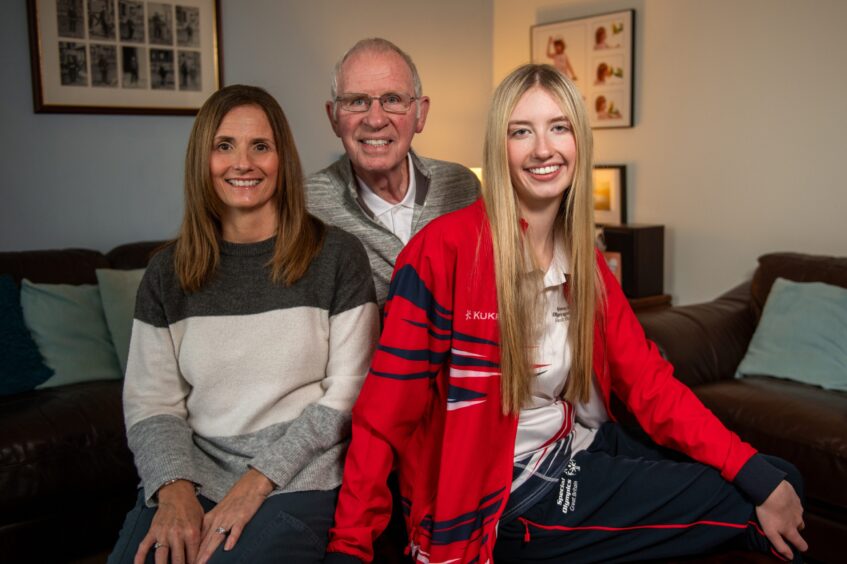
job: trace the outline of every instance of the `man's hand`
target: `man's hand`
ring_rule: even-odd
[[[192,564],[197,554],[204,512],[196,496],[194,484],[185,480],[178,480],[159,489],[157,493],[158,506],[149,530],[139,545],[133,564],[143,564],[149,551],[154,550],[155,564],[165,564],[170,561],[174,564]]]
[[[808,545],[799,532],[804,528],[803,515],[803,510],[800,500],[792,486],[787,481],[783,480],[764,502],[756,508],[756,513],[765,534],[773,546],[781,555],[790,560],[793,558],[793,553],[786,541],[802,552],[806,552]]]
[[[208,513],[203,517],[202,538],[196,564],[205,564],[220,544],[225,539],[224,550],[231,550],[236,544],[244,528],[273,489],[274,485],[266,476],[254,469],[249,469],[238,481],[221,501]]]

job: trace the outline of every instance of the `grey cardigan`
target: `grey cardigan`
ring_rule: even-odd
[[[366,249],[373,274],[378,304],[381,310],[384,305],[396,258],[404,245],[398,237],[377,220],[359,196],[355,177],[349,158],[345,155],[330,166],[308,177],[306,181],[307,203],[310,212],[328,224],[334,225],[358,237]],[[475,175],[461,164],[419,157],[412,150],[411,154],[416,176],[416,198],[412,226],[413,235],[438,216],[464,207],[474,202],[479,196],[479,183]]]

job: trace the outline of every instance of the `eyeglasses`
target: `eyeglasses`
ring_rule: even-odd
[[[418,98],[403,94],[390,92],[379,96],[370,96],[366,94],[356,93],[351,93],[336,97],[335,101],[340,104],[341,108],[346,111],[353,112],[365,112],[369,111],[373,100],[378,100],[383,110],[390,113],[403,114],[408,111],[413,100],[414,102]]]

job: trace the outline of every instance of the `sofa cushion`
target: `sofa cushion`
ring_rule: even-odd
[[[3,360],[0,364],[0,396],[31,390],[51,377],[54,373],[45,364],[38,348],[24,322],[20,301],[19,289],[10,275],[0,275],[0,356]]]
[[[762,452],[789,460],[797,466],[805,480],[807,497],[820,500],[843,509],[847,508],[847,490],[837,478],[847,476],[847,393],[827,390],[791,381],[765,377],[750,377],[739,380],[731,380],[697,387],[693,390],[701,400],[725,425]]]
[[[120,365],[122,374],[126,373],[126,366],[135,307],[136,295],[145,270],[141,269],[129,270],[97,269],[96,274],[105,318]]]
[[[847,288],[847,257],[837,257],[791,253],[771,253],[760,256],[758,260],[759,265],[754,274],[751,289],[751,306],[757,320],[760,318],[768,295],[776,278],[782,278],[798,282],[821,282],[841,287]]]
[[[763,375],[790,379],[828,389],[847,391],[847,289],[819,282],[799,283],[778,278],[773,285],[760,320],[744,358],[737,369],[736,376]]]
[[[122,374],[104,315],[98,287],[90,285],[36,284],[24,279],[21,291],[21,303],[25,321],[47,364],[56,373],[40,387],[59,386],[78,382],[121,378]]]

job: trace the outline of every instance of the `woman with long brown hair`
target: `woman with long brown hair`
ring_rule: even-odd
[[[321,562],[341,477],[342,458],[349,434],[349,412],[366,372],[378,330],[378,314],[367,255],[358,240],[340,230],[326,226],[306,212],[300,162],[288,123],[276,100],[261,88],[233,85],[214,93],[198,112],[188,145],[185,168],[185,211],[179,237],[152,259],[139,288],[124,390],[124,407],[129,444],[142,482],[137,505],[129,513],[109,562]]]
[[[800,479],[790,464],[761,455],[725,428],[672,373],[673,369],[649,343],[615,279],[595,248],[591,178],[592,140],[582,96],[571,81],[548,65],[526,65],[512,72],[496,89],[489,114],[483,159],[483,197],[479,202],[432,222],[411,241],[398,258],[385,309],[385,325],[371,368],[353,412],[353,432],[327,561],[370,560],[372,540],[385,525],[391,502],[384,478],[396,464],[412,555],[420,562],[599,562],[654,559],[708,551],[728,541],[792,557],[788,542],[803,551]],[[610,409],[611,394],[622,400],[652,440],[634,437],[615,422]]]

